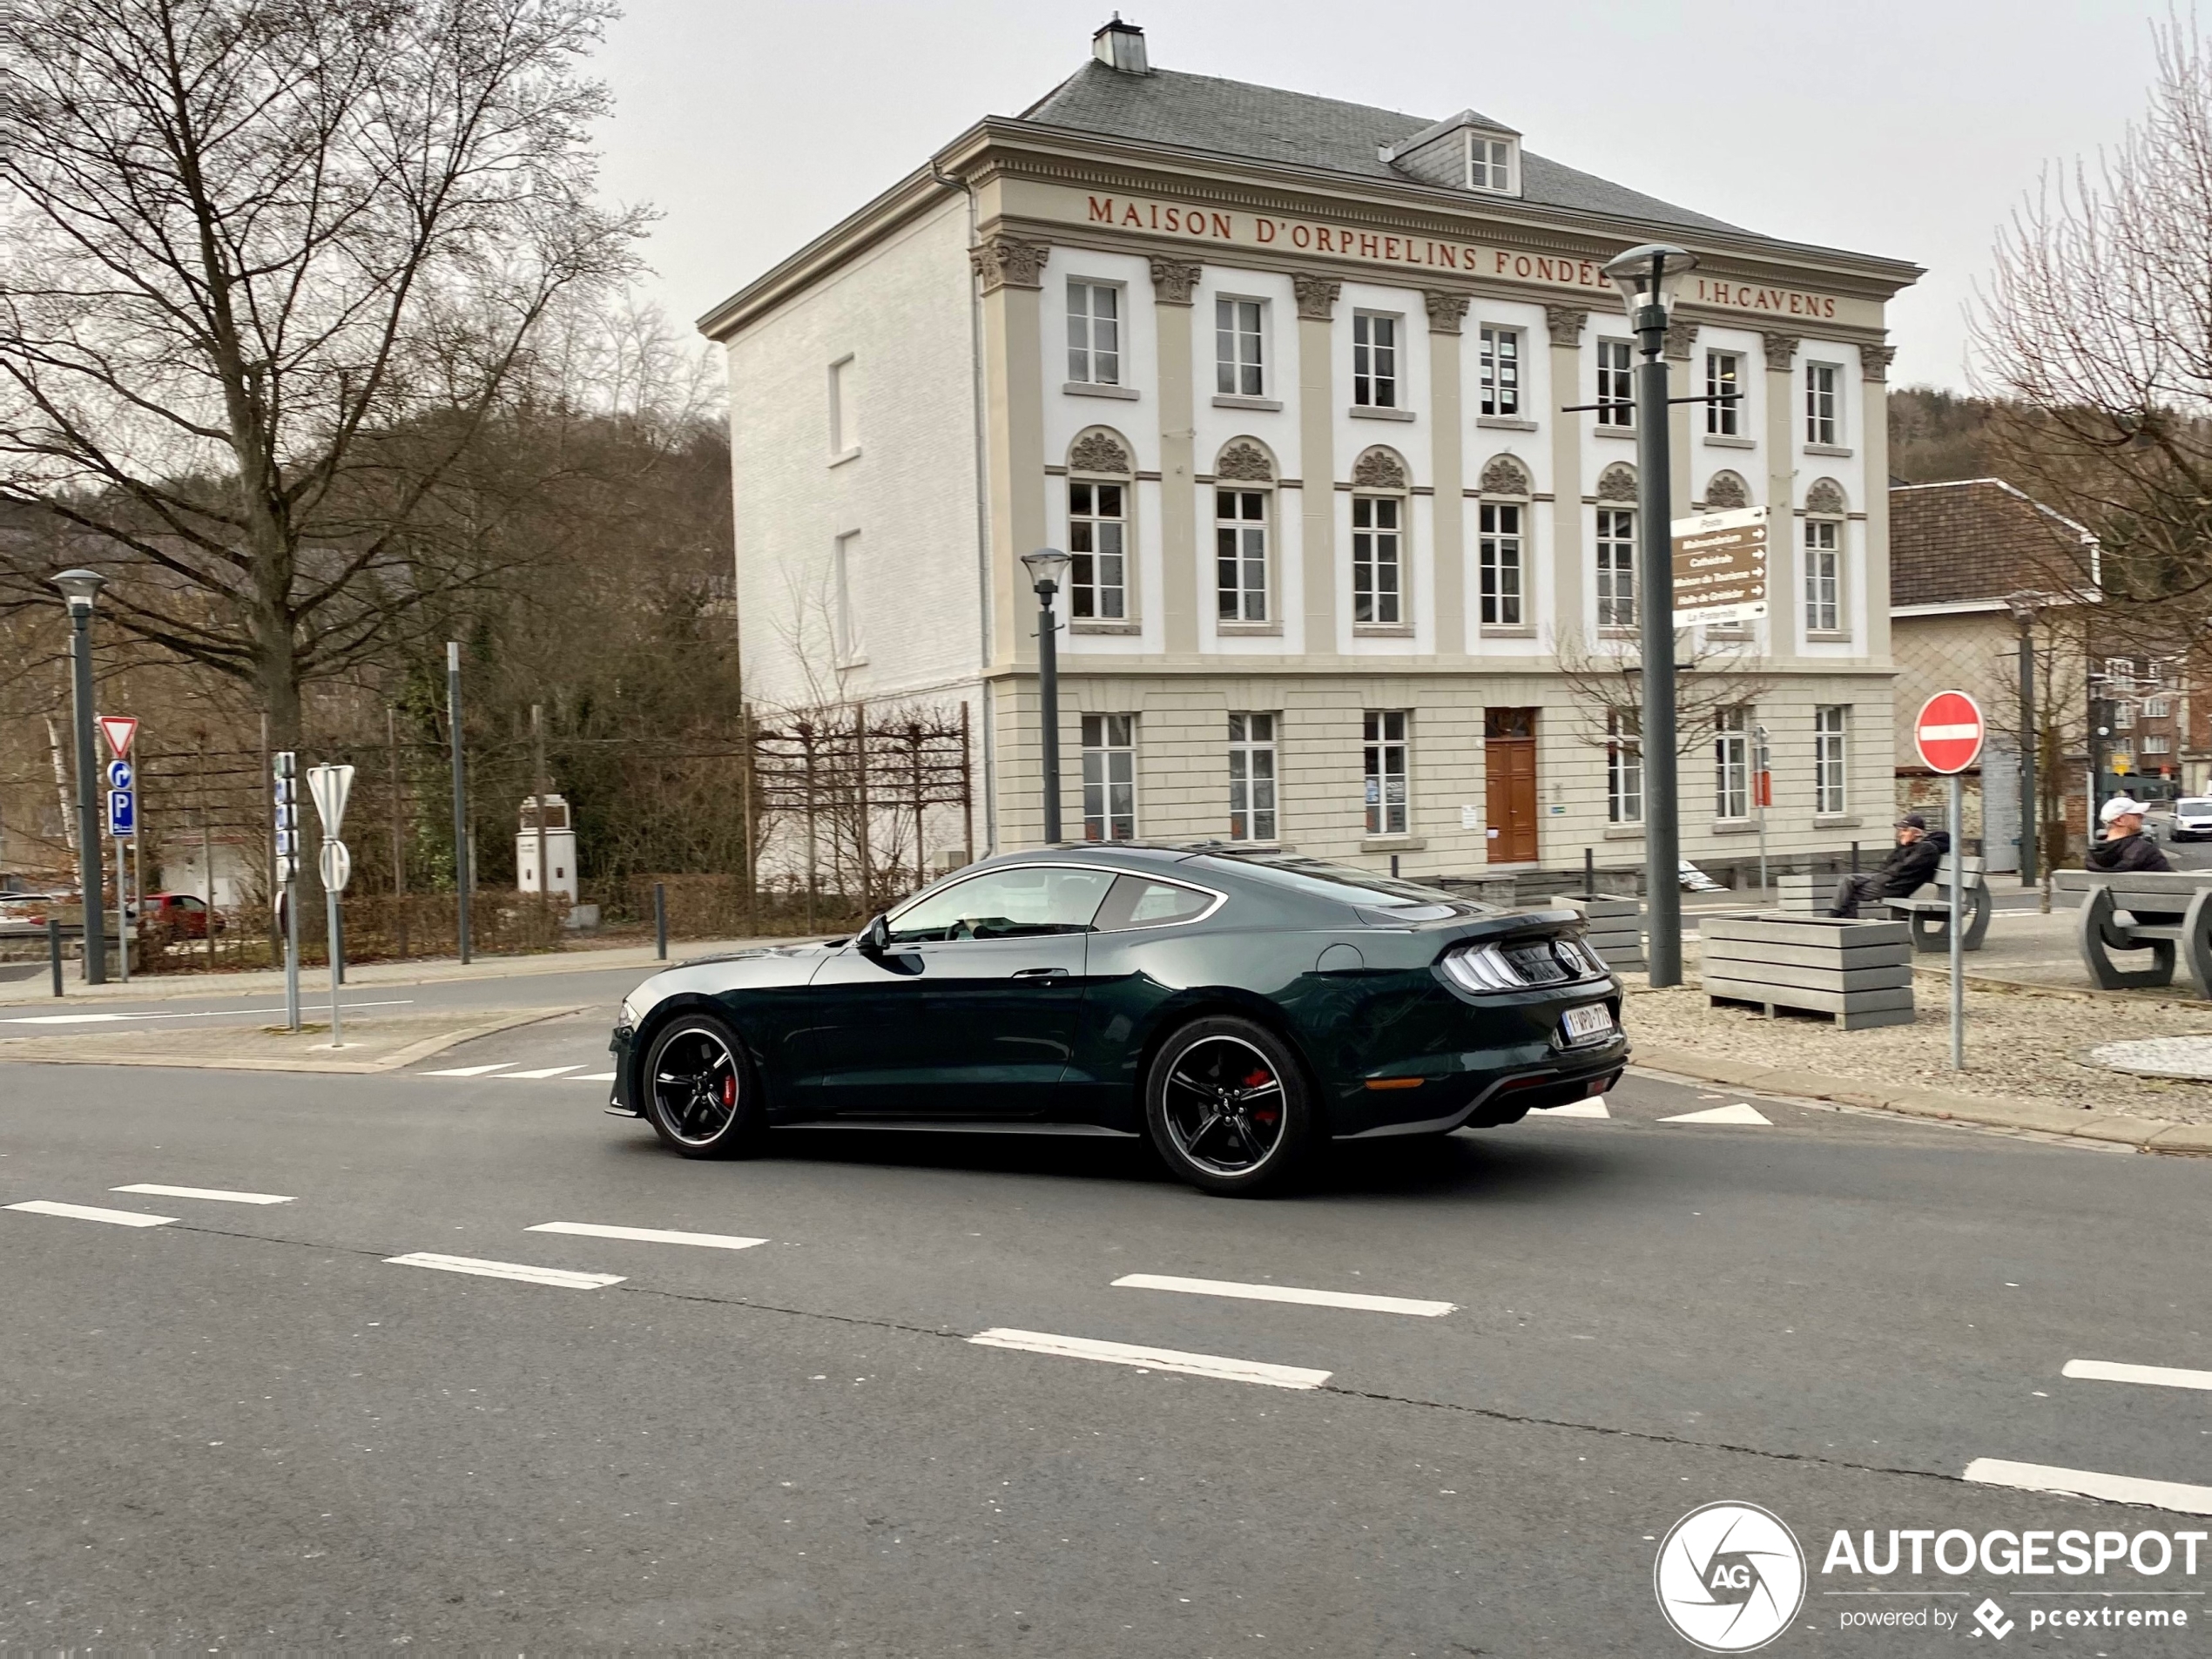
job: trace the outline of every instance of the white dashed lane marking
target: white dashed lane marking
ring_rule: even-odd
[[[768,1243],[765,1238],[573,1222],[550,1222],[529,1226],[527,1231],[732,1250],[748,1249]]]
[[[1289,1286],[1148,1274],[1131,1274],[1112,1280],[1112,1287],[1146,1289],[1253,1300],[1386,1312],[1431,1318],[1440,1317],[1454,1311],[1456,1305],[1448,1302],[1318,1290]]]
[[[413,1252],[385,1259],[388,1264],[401,1264],[562,1288],[591,1289],[623,1283],[623,1276],[578,1272],[536,1265],[472,1258],[428,1252]]]
[[[272,1205],[293,1203],[294,1199],[288,1196],[143,1183],[115,1187],[110,1190],[115,1192],[188,1198],[206,1201],[260,1205]]]
[[[446,1077],[475,1077],[502,1070],[516,1062],[508,1062],[428,1071],[419,1075]]]
[[[170,1224],[179,1218],[141,1212],[113,1210],[53,1201],[32,1200],[5,1205],[6,1209],[27,1213],[100,1222],[113,1224],[143,1228]]]
[[[1330,1372],[1009,1328],[991,1328],[967,1339],[973,1345],[1113,1363],[1145,1369],[1301,1390],[1316,1389],[1327,1381]]]
[[[2212,1391],[2212,1372],[2074,1359],[2065,1365],[2061,1373],[2065,1378],[2133,1383],[2151,1386]]]
[[[1734,1125],[1770,1125],[1772,1121],[1748,1103],[1739,1102],[1729,1105],[1660,1118],[1658,1122],[1680,1123]]]
[[[1964,1471],[1965,1480],[2029,1491],[2076,1495],[2116,1502],[2142,1505],[2187,1514],[2212,1515],[2212,1487],[1986,1458],[1974,1460]]]

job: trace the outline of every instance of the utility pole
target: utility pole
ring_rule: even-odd
[[[532,703],[530,711],[533,752],[533,779],[536,879],[541,932],[543,932],[549,907],[547,855],[546,799],[548,786],[541,704]]]
[[[463,737],[460,643],[447,642],[447,671],[451,751],[453,813],[456,887],[458,955],[464,966],[471,961],[470,892],[472,851],[468,823],[464,740]]]
[[[93,670],[91,631],[95,598],[106,579],[87,570],[72,570],[55,577],[52,583],[64,593],[72,627],[72,696],[75,742],[78,867],[82,894],[84,976],[88,984],[105,983],[105,941],[100,826],[98,803]]]
[[[2037,886],[2040,863],[2040,806],[2037,773],[2039,762],[2034,676],[2035,672],[2033,633],[2034,595],[2014,595],[2009,602],[2019,629],[2018,645],[2019,742],[2020,833],[2020,880],[2023,888]]]

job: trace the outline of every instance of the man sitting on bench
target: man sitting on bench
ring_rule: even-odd
[[[2089,846],[2085,853],[2085,868],[2099,873],[2172,873],[2172,866],[2152,840],[2143,833],[2143,808],[2131,798],[2121,794],[2106,802],[2099,813],[2106,830],[2106,840]],[[2146,926],[2176,926],[2183,919],[2180,912],[2134,912],[2135,922]]]
[[[1833,918],[1857,919],[1860,906],[1886,899],[1907,897],[1936,876],[1950,842],[1947,834],[1939,831],[1931,835],[1922,815],[1910,813],[1897,822],[1897,847],[1876,872],[1845,875],[1838,882],[1832,906],[1825,914]]]

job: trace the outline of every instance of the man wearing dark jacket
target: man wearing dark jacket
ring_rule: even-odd
[[[1897,846],[1883,865],[1873,873],[1846,875],[1839,880],[1831,908],[1826,914],[1833,918],[1857,918],[1860,906],[1889,898],[1906,897],[1935,877],[1950,842],[1947,834],[1939,832],[1930,835],[1924,817],[1911,813],[1897,824]]]
[[[2106,803],[2099,814],[2106,828],[2106,840],[2086,849],[2084,863],[2087,870],[2110,873],[2170,873],[2173,867],[2152,840],[2142,833],[2144,819],[2141,806],[2127,796],[2117,796]]]

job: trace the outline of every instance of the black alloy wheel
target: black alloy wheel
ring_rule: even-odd
[[[721,1158],[758,1151],[765,1137],[765,1119],[748,1071],[741,1042],[724,1022],[710,1015],[692,1015],[678,1018],[653,1038],[643,1073],[645,1115],[663,1143],[687,1158]]]
[[[1154,1146],[1177,1176],[1208,1192],[1228,1196],[1254,1194],[1280,1185],[1303,1162],[1313,1136],[1312,1092],[1298,1059],[1280,1039],[1257,1023],[1233,1015],[1198,1020],[1176,1032],[1156,1056],[1146,1082],[1146,1116]]]

